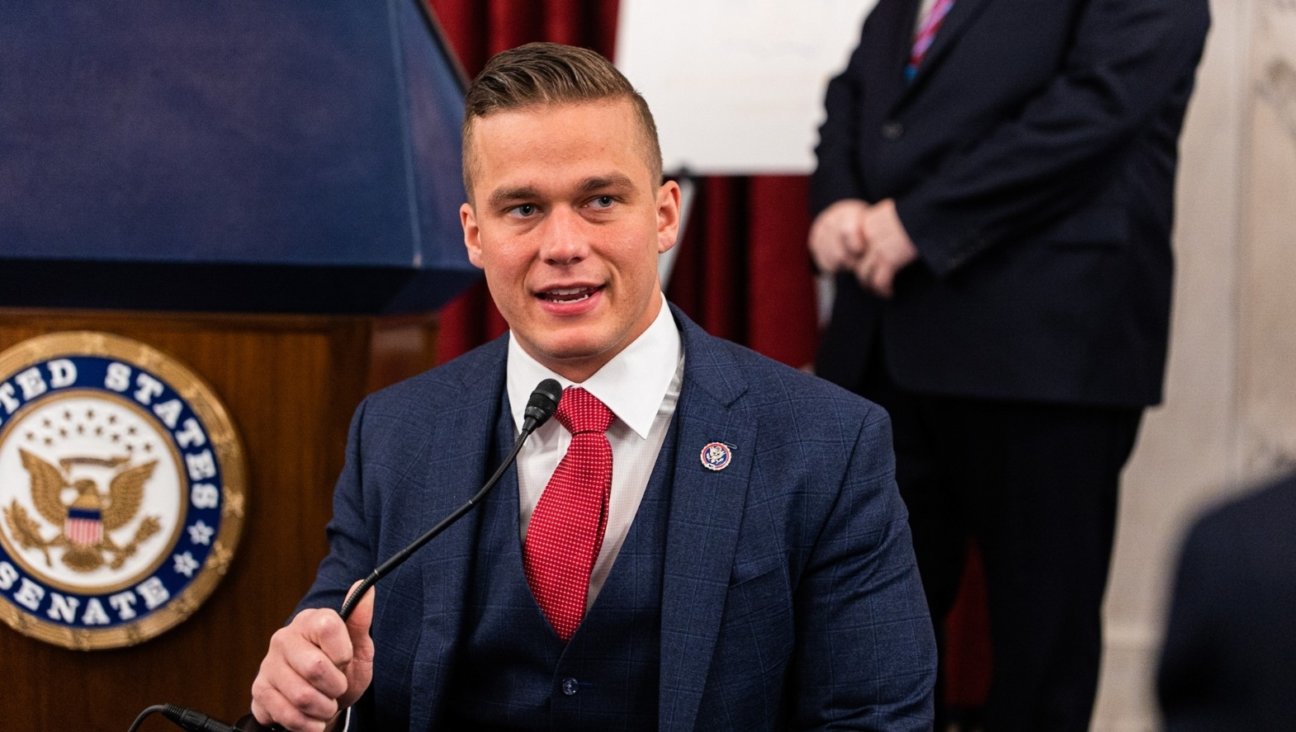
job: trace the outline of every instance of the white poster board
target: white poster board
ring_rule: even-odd
[[[620,0],[616,64],[650,104],[659,130],[666,172],[701,175],[808,174],[814,167],[813,149],[823,114],[824,91],[828,80],[842,70],[858,40],[864,18],[876,0]]]

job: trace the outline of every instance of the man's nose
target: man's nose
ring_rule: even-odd
[[[554,264],[567,265],[581,261],[588,253],[588,224],[578,213],[567,208],[559,207],[548,216],[543,225],[541,249],[541,256],[544,261]]]

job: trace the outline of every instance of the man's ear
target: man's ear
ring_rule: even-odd
[[[674,247],[679,232],[681,193],[678,183],[672,180],[668,180],[660,186],[657,196],[657,220],[658,254],[663,253]]]
[[[468,257],[471,263],[478,268],[482,268],[480,237],[480,230],[476,222],[475,213],[471,204],[464,202],[460,208],[460,215],[464,238],[464,242]]]

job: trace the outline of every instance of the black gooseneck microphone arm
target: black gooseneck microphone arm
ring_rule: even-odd
[[[493,488],[499,479],[513,462],[528,436],[555,413],[562,389],[558,382],[552,379],[545,379],[536,388],[530,396],[519,435],[508,455],[479,491],[465,503],[434,526],[376,568],[347,597],[339,612],[343,620],[347,619],[366,591],[380,579],[404,562],[408,557],[475,507]]]
[[[524,420],[512,449],[479,491],[466,502],[408,545],[374,569],[345,599],[339,613],[343,621],[347,619],[367,590],[401,564],[420,548],[470,511],[490,492],[515,459],[524,443],[532,432],[551,418],[555,412],[562,393],[562,386],[555,379],[545,379],[538,384],[531,394],[524,412]],[[196,711],[172,705],[159,706],[146,709],[130,728],[135,730],[145,716],[158,711],[184,729],[194,732],[269,732],[282,729],[278,726],[266,727],[258,723],[251,714],[244,715],[233,727],[216,721]]]

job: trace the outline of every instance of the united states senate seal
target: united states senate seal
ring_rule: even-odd
[[[0,619],[21,633],[68,648],[86,650],[120,647],[146,641],[182,622],[209,597],[233,558],[243,525],[245,468],[242,446],[225,410],[211,388],[179,362],[140,342],[105,333],[80,331],[49,334],[24,341],[0,353]]]

